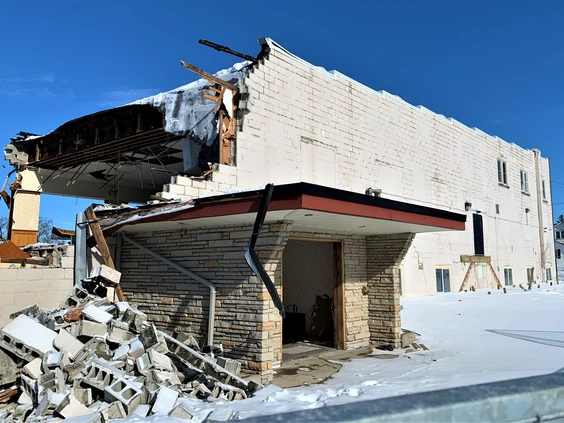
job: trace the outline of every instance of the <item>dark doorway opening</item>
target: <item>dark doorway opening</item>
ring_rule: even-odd
[[[477,256],[484,256],[484,240],[483,219],[483,215],[475,213],[473,216],[474,244],[475,252],[474,254]]]
[[[333,348],[344,348],[344,321],[343,317],[344,299],[342,260],[342,243],[330,240],[316,240],[290,239],[285,248],[283,256],[282,296],[286,309],[286,317],[283,321],[282,339],[284,344],[307,343]]]

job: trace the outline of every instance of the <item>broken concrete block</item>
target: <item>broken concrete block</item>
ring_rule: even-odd
[[[22,314],[18,316],[4,327],[0,332],[0,346],[13,353],[26,361],[30,361],[37,357],[41,357],[49,351],[53,350],[53,341],[57,333],[47,328],[28,316]]]
[[[94,322],[85,320],[81,320],[76,326],[75,333],[75,337],[91,338],[96,337],[104,337],[107,332],[107,326],[104,324]]]
[[[113,401],[108,407],[104,409],[101,413],[105,420],[105,421],[109,421],[114,419],[118,419],[127,417],[127,413],[122,403],[118,401]]]
[[[16,382],[18,374],[20,373],[18,364],[14,356],[9,354],[0,348],[0,386],[10,384]]]
[[[50,390],[57,393],[66,393],[66,388],[65,384],[66,380],[66,376],[60,368],[56,368],[50,371],[44,368],[44,374],[39,377],[38,382],[39,386],[44,390]]]
[[[76,284],[72,289],[68,296],[60,303],[60,308],[67,309],[72,307],[76,307],[78,308],[85,304],[89,299],[89,294],[86,290]]]
[[[139,340],[134,340],[128,345],[130,345],[129,354],[132,358],[137,358],[144,354],[145,353],[145,349],[142,342]]]
[[[55,410],[56,413],[60,415],[66,419],[68,418],[89,415],[93,412],[84,405],[76,398],[71,394],[67,394],[66,396],[60,403]]]
[[[93,360],[89,369],[84,379],[83,378],[83,383],[101,390],[108,386],[116,379],[124,376],[125,372],[99,360]]]
[[[72,388],[71,392],[74,397],[81,403],[88,407],[89,406],[93,403],[92,389],[88,388]]]
[[[133,371],[135,367],[135,360],[131,358],[127,358],[126,362],[125,363],[125,368],[128,373]]]
[[[178,398],[179,394],[176,390],[163,386],[159,390],[155,401],[152,408],[152,413],[157,414],[168,415],[173,408]]]
[[[191,420],[194,416],[194,415],[188,407],[182,404],[178,404],[180,405],[175,406],[169,414],[169,417],[173,418]]]
[[[64,420],[64,423],[101,423],[105,422],[101,414],[97,413],[93,414],[89,414],[87,415],[68,418]]]
[[[19,397],[17,402],[21,405],[33,405],[33,401],[31,397],[24,391],[23,391]]]
[[[35,416],[39,417],[45,415],[52,414],[63,400],[64,400],[66,396],[65,394],[50,392],[52,391],[45,391],[40,400],[35,410]]]
[[[117,286],[119,284],[121,277],[121,272],[120,272],[105,265],[103,265],[93,269],[90,275],[90,279],[96,279],[100,280],[103,285],[113,287]]]
[[[128,342],[136,336],[131,333],[130,334],[128,325],[123,322],[115,321],[117,320],[112,320],[109,327],[108,336],[108,340],[112,342],[119,343],[120,345]],[[123,326],[121,325],[125,325],[125,329]]]
[[[171,359],[165,355],[153,349],[148,351],[150,362],[155,369],[170,372],[173,370],[173,367]]]
[[[151,372],[151,377],[154,382],[162,385],[169,386],[180,385],[181,382],[176,372],[168,372],[152,369]]]
[[[68,353],[68,357],[72,360],[74,360],[75,356],[81,351],[84,346],[84,344],[69,333],[65,330],[61,330],[55,338],[53,342],[54,346],[60,351],[65,351]]]
[[[124,313],[122,320],[128,324],[129,324],[130,328],[136,331],[136,332],[140,332],[144,324],[147,320],[147,315],[140,311],[129,307]]]
[[[146,350],[157,345],[160,341],[159,336],[158,338],[158,333],[154,324],[147,324],[142,327],[140,333],[140,339],[143,345]]]
[[[232,373],[238,376],[239,376],[241,368],[241,364],[239,361],[223,357],[217,357],[217,364]]]
[[[113,317],[113,315],[107,312],[92,304],[85,306],[82,312],[84,316],[90,320],[98,323],[107,324]]]
[[[126,344],[122,345],[114,351],[113,360],[121,360],[125,361],[127,357],[129,352],[130,346],[129,344]]]
[[[127,412],[132,411],[140,404],[143,396],[142,390],[133,383],[122,377],[120,377],[111,384],[104,388],[106,401],[119,401],[124,405]]]
[[[118,317],[122,317],[126,311],[130,308],[129,303],[124,301],[125,302],[115,302],[114,305],[116,308],[118,312]]]
[[[191,348],[199,352],[200,350],[199,346],[193,335],[186,333],[178,333],[176,337],[176,341],[177,340]]]
[[[61,310],[54,313],[49,314],[46,319],[45,323],[48,328],[57,332],[62,329],[70,326],[70,323],[65,320],[66,310]]]
[[[66,351],[53,351],[46,354],[43,359],[42,364],[42,368],[44,372],[57,368],[62,369],[66,366],[70,364],[70,359],[69,361],[68,355]]]
[[[19,316],[23,314],[30,317],[38,317],[41,313],[41,309],[36,305],[30,305],[18,311],[13,313],[9,316],[10,320],[12,320]]]
[[[151,409],[151,405],[147,404],[142,404],[138,406],[137,406],[131,415],[134,416],[143,417],[147,417]]]
[[[223,399],[228,401],[232,401],[236,399],[246,399],[247,396],[244,390],[225,384],[219,383],[221,382],[216,382],[212,391],[211,394],[212,397],[218,399]]]
[[[146,353],[136,359],[136,364],[137,370],[139,373],[144,374],[150,370],[153,367],[150,358],[148,354]]]
[[[416,335],[414,332],[408,331],[404,331],[400,336],[401,348],[405,348],[409,347],[412,343],[416,341]]]

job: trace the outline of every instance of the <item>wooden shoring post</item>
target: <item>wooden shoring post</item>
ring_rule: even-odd
[[[88,219],[90,229],[91,229],[94,238],[102,256],[105,265],[115,270],[115,266],[111,256],[110,251],[103,233],[92,206],[89,206],[85,211],[86,218]],[[115,292],[119,301],[126,301],[125,295],[124,295],[120,285],[118,284],[115,288]]]

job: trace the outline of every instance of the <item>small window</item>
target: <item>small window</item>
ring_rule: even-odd
[[[556,251],[556,259],[561,259],[561,251],[562,250],[558,249]]]
[[[555,231],[556,237],[556,239],[561,239],[561,232],[559,231]]]
[[[547,282],[552,281],[552,274],[551,270],[553,269],[549,268],[546,268],[546,280]]]
[[[527,172],[523,171],[520,172],[521,191],[525,193],[529,193],[528,178]]]
[[[507,286],[511,286],[513,285],[513,281],[512,268],[504,268],[504,273],[505,285]]]
[[[546,191],[545,182],[546,181],[542,180],[542,197],[544,201],[547,201]]]
[[[534,282],[534,269],[533,267],[529,267],[525,270],[527,270],[527,282],[530,283]]]
[[[496,214],[500,214],[500,208],[499,204],[497,204],[495,205],[496,213]]]
[[[498,178],[498,182],[502,184],[507,185],[507,166],[505,161],[498,158],[497,162]]]

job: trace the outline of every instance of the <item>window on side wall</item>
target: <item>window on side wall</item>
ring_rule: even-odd
[[[547,201],[546,190],[545,182],[546,181],[542,180],[542,195],[543,201]]]
[[[561,251],[562,250],[558,249],[556,251],[556,259],[561,259]]]
[[[499,159],[498,158],[497,163],[498,177],[498,181],[500,184],[507,185],[507,168],[506,161]]]
[[[555,231],[556,239],[561,239],[561,232],[559,231]]]
[[[552,274],[551,270],[553,269],[549,268],[546,268],[546,280],[547,282],[552,281]]]
[[[521,191],[525,193],[529,193],[528,178],[527,172],[521,170],[520,173]]]
[[[526,269],[527,273],[527,282],[530,283],[534,282],[534,269],[533,267],[529,267]]]
[[[505,285],[507,286],[511,286],[513,285],[513,281],[512,268],[504,268],[504,275]]]

